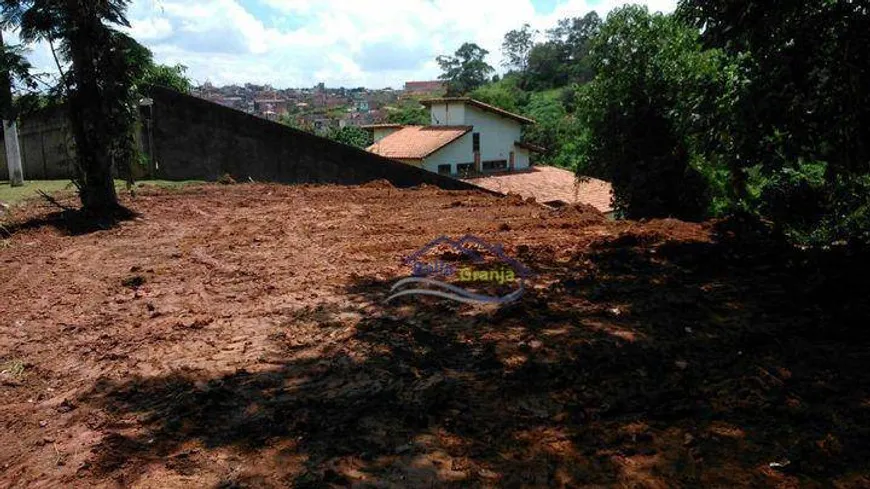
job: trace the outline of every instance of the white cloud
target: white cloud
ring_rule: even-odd
[[[434,79],[440,73],[433,59],[439,54],[451,54],[465,41],[475,42],[490,51],[489,63],[498,68],[501,61],[500,45],[505,33],[527,22],[541,30],[551,27],[561,18],[584,15],[593,9],[603,16],[613,8],[628,2],[617,0],[562,0],[550,14],[537,14],[532,0],[383,0],[376,2],[353,0],[134,0],[128,14],[131,21],[131,35],[153,50],[158,62],[186,64],[196,82],[208,80],[217,83],[269,83],[275,86],[311,86],[322,81],[331,86],[399,87],[408,79]],[[672,11],[677,0],[645,0],[651,10]]]
[[[133,20],[131,23],[131,34],[140,42],[150,42],[159,41],[168,37],[172,34],[173,30],[172,26],[168,19],[164,18],[146,18],[139,20]]]

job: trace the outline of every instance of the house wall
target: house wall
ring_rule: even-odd
[[[446,164],[451,164],[451,174],[457,174],[457,169],[455,165],[465,163],[474,163],[472,133],[469,132],[426,158],[423,164],[423,168],[429,171],[437,173],[439,165]]]
[[[515,146],[514,148],[515,154],[515,169],[524,169],[530,167],[530,153],[528,149],[523,148]]]
[[[475,127],[472,131],[456,141],[436,152],[425,160],[423,167],[430,171],[437,172],[437,166],[444,164],[451,164],[451,173],[456,174],[456,164],[473,163],[473,133],[479,133],[481,141],[481,161],[493,161],[502,160],[510,162],[510,152],[515,152],[514,169],[524,169],[530,166],[529,150],[516,147],[515,143],[521,139],[522,125],[514,120],[458,102],[451,103],[434,103],[430,108],[432,125],[467,125]]]
[[[505,160],[509,162],[511,150],[515,152],[515,168],[520,169],[528,167],[528,158],[519,158],[515,142],[520,141],[521,135],[521,124],[511,119],[486,111],[481,110],[469,105],[465,110],[465,116],[466,124],[474,127],[473,132],[481,134],[481,161]]]
[[[435,103],[430,106],[430,113],[431,125],[442,126],[468,125],[472,125],[466,122],[466,113],[467,109],[465,104],[461,102],[453,102],[451,103]]]

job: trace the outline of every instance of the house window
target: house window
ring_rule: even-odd
[[[457,173],[461,175],[471,174],[474,170],[474,163],[466,163],[464,164],[457,164]]]
[[[487,171],[492,171],[503,170],[507,168],[507,160],[498,160],[496,161],[486,161],[482,162],[482,170]]]
[[[480,152],[480,133],[473,133],[473,152],[476,153]]]
[[[451,173],[451,165],[449,164],[440,164],[442,165],[438,165],[438,173],[442,175],[450,175]]]

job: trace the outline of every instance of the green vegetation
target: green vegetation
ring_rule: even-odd
[[[673,15],[650,13],[645,7],[629,5],[612,11],[604,21],[593,13],[580,18],[564,19],[542,37],[527,25],[506,34],[503,48],[510,71],[504,77],[462,92],[485,102],[534,118],[539,124],[527,129],[523,139],[548,149],[536,161],[574,169],[578,174],[604,178],[614,183],[616,209],[623,216],[637,218],[670,216],[693,219],[740,214],[766,223],[794,243],[825,246],[835,242],[870,242],[870,78],[870,51],[854,47],[870,45],[870,11],[855,2],[786,0],[782,2],[682,0]]]
[[[290,115],[280,116],[278,122],[292,128],[327,138],[340,143],[361,148],[365,148],[371,145],[372,136],[369,132],[359,127],[352,126],[348,126],[340,128],[330,128],[321,133],[317,132],[312,124],[296,116]]]
[[[352,126],[347,126],[345,127],[331,130],[327,132],[326,137],[333,140],[344,144],[361,148],[365,148],[371,145],[372,141],[372,136],[368,131],[358,127]]]
[[[394,124],[411,125],[426,125],[430,123],[430,116],[429,111],[416,100],[405,100],[396,108],[391,108],[387,116],[387,122]]]
[[[701,173],[693,164],[701,164],[704,155],[696,154],[696,141],[702,128],[695,125],[695,111],[707,101],[708,89],[719,86],[721,59],[715,52],[702,52],[698,32],[669,16],[648,13],[644,7],[631,6],[613,11],[594,40],[588,58],[590,67],[597,71],[597,77],[578,91],[577,129],[573,132],[579,169],[612,182],[615,190],[615,205],[629,218],[673,216],[694,221],[705,217],[710,206],[709,187]]]
[[[443,72],[439,78],[447,83],[447,96],[454,96],[469,92],[483,85],[489,80],[489,75],[495,70],[484,61],[489,52],[474,43],[465,43],[451,56],[438,56],[437,61]]]
[[[56,194],[66,192],[72,196],[76,189],[75,184],[70,180],[40,180],[30,181],[26,180],[23,187],[11,187],[8,181],[0,181],[0,202],[13,205],[29,199],[40,198],[40,191],[49,194]],[[151,186],[170,189],[179,188],[193,184],[198,184],[204,182],[191,180],[183,181],[153,180],[136,181],[135,188],[140,188]],[[114,187],[117,192],[127,191],[127,181],[114,179]]]
[[[140,84],[145,85],[153,85],[165,87],[183,93],[190,93],[192,86],[191,80],[186,75],[187,67],[181,64],[177,64],[172,66],[156,64],[149,60],[146,66],[145,72]]]

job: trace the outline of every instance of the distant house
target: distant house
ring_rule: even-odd
[[[356,100],[355,103],[355,110],[362,113],[367,112],[370,110],[370,106],[368,100],[362,99],[360,100]]]
[[[287,104],[286,100],[275,98],[254,99],[254,110],[261,116],[274,121],[288,113]]]
[[[405,83],[404,88],[405,95],[414,96],[438,96],[443,95],[446,91],[446,84],[442,81],[410,81]]]
[[[533,120],[469,98],[438,98],[420,102],[430,110],[431,125],[425,126],[378,125],[366,127],[373,131],[373,145],[366,149],[371,152],[434,172],[446,175],[462,176],[527,169],[530,165],[530,152],[538,148],[520,142],[523,125],[534,124]]]

